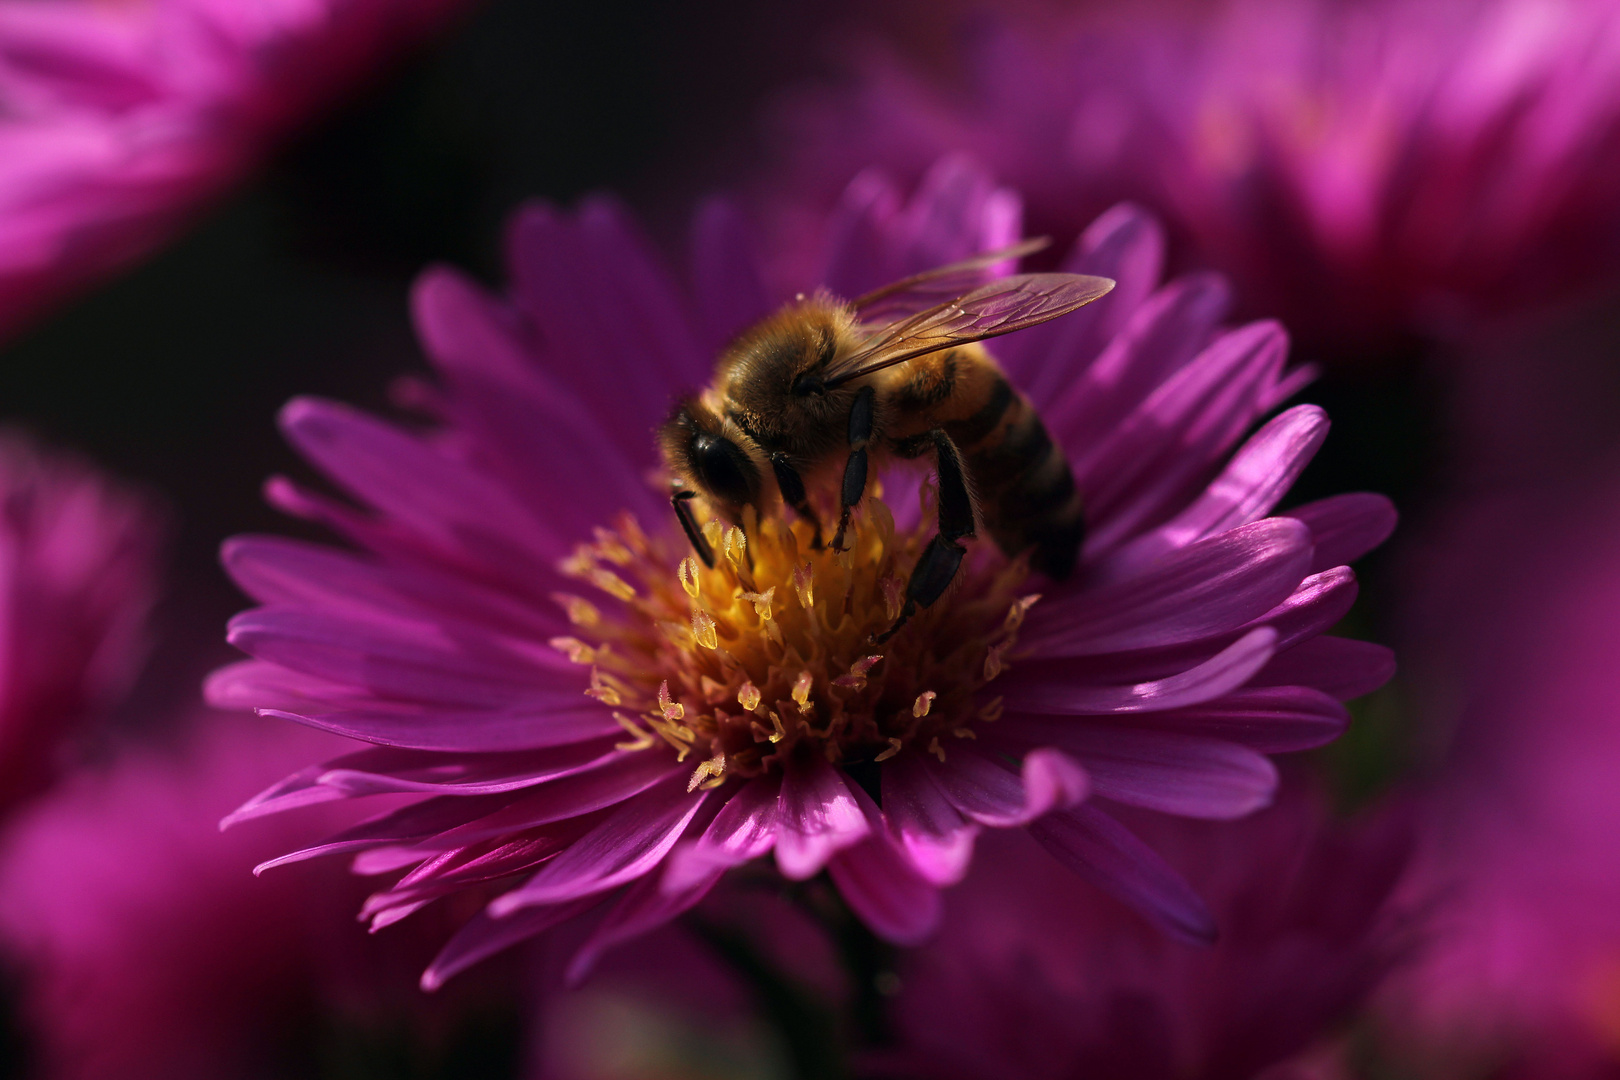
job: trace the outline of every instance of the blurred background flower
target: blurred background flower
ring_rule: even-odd
[[[289,128],[440,28],[463,0],[273,0],[250,4],[211,0],[102,3],[95,0],[10,1],[0,6],[0,341],[11,336],[63,298],[130,265],[168,240],[218,195],[262,160]]]

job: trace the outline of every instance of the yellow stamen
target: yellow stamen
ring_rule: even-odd
[[[698,610],[692,613],[692,632],[697,643],[709,650],[718,649],[718,638],[715,620],[706,612]]]
[[[760,692],[751,681],[745,681],[737,693],[737,700],[744,710],[751,713],[759,707],[762,697]]]
[[[688,556],[679,563],[677,574],[681,585],[689,597],[696,599],[700,592],[699,563],[695,557]]]
[[[934,691],[930,690],[918,695],[912,707],[912,715],[916,718],[921,718],[927,716],[937,695]]]

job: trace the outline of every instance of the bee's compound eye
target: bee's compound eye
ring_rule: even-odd
[[[709,495],[724,503],[739,505],[755,502],[759,484],[758,470],[742,449],[728,439],[701,432],[694,437],[692,444],[692,459],[700,480]]]

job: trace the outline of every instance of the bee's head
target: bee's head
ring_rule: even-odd
[[[852,318],[845,304],[819,293],[790,304],[740,335],[721,356],[714,384],[730,415],[738,416],[758,442],[770,451],[784,451],[802,458],[814,458],[836,446],[855,391],[830,387],[826,377],[833,362],[851,339]]]
[[[737,425],[721,417],[700,399],[691,398],[680,401],[670,418],[660,429],[659,438],[666,464],[674,475],[705,497],[714,508],[733,520],[738,519],[744,506],[758,505],[762,490],[762,454],[757,446]]]

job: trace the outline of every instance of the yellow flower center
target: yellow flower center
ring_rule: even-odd
[[[692,555],[682,536],[652,537],[627,514],[564,562],[564,572],[621,602],[611,614],[582,596],[558,596],[578,634],[550,643],[591,672],[586,693],[607,705],[632,737],[620,747],[637,750],[668,743],[682,760],[695,760],[691,788],[760,775],[806,747],[838,764],[881,761],[910,746],[944,758],[949,739],[974,738],[973,723],[994,721],[1000,711],[1000,699],[982,701],[980,691],[1002,673],[1024,615],[1039,597],[1019,594],[1028,574],[1025,560],[1004,560],[987,542],[976,542],[950,591],[881,646],[875,640],[900,616],[908,575],[932,534],[931,490],[924,488],[923,526],[900,533],[879,494],[869,494],[852,523],[845,552],[813,548],[810,525],[747,513],[742,529],[710,518],[701,528],[716,556],[712,570]]]

